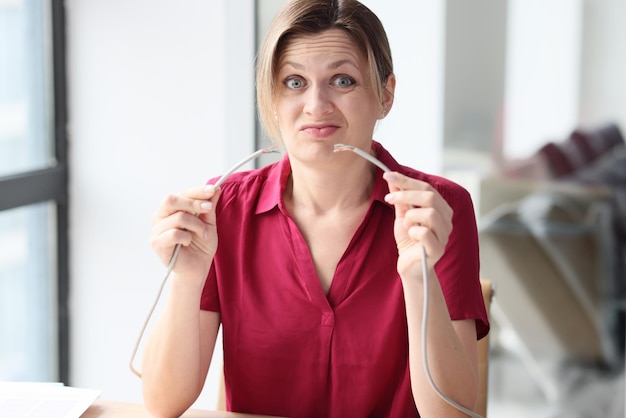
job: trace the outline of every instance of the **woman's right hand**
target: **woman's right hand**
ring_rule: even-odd
[[[151,241],[151,246],[164,265],[168,266],[177,243],[182,245],[173,271],[179,276],[193,278],[204,282],[218,245],[215,209],[221,191],[210,185],[188,190],[178,194],[166,196],[162,202],[153,218],[153,225]]]

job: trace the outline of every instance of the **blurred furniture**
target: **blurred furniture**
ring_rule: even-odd
[[[599,188],[572,190],[568,188],[545,187],[535,183],[528,184],[490,179],[488,183],[490,190],[504,198],[521,193],[527,187],[529,195],[516,202],[501,205],[481,217],[479,236],[481,252],[481,274],[491,277],[498,277],[498,306],[526,347],[537,358],[559,362],[570,360],[614,364],[620,359],[616,350],[612,314],[608,301],[613,293],[614,259],[612,255],[611,210],[606,190]]]
[[[610,369],[624,366],[624,315],[619,308],[625,297],[626,233],[626,145],[617,125],[609,124],[595,129],[577,129],[563,142],[549,142],[527,161],[508,168],[503,175],[483,179],[480,188],[478,208],[481,261],[481,274],[486,277],[497,277],[498,297],[497,302],[498,312],[517,335],[532,358],[552,364],[584,363]]]

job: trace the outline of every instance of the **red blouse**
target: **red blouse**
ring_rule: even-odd
[[[257,170],[234,174],[222,186],[222,195],[217,206],[219,246],[202,295],[201,309],[221,312],[227,406],[231,411],[294,417],[417,417],[409,379],[407,326],[402,284],[396,269],[397,249],[393,233],[394,208],[382,200],[388,189],[380,171],[375,180],[370,208],[338,264],[328,295],[323,292],[306,242],[285,208],[282,193],[291,170],[289,159],[286,155],[282,161]],[[452,320],[475,319],[478,339],[490,330],[479,283],[479,261],[477,233],[473,207],[468,191],[446,179],[400,166],[380,144],[374,142],[373,147],[378,158],[391,169],[428,182],[440,192],[454,210],[453,228],[445,254],[435,266]]]

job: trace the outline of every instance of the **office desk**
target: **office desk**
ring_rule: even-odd
[[[81,418],[153,418],[142,404],[138,404],[100,400],[96,400],[81,416]],[[188,410],[181,418],[261,418],[261,415],[256,415],[236,413],[220,411],[196,410]]]

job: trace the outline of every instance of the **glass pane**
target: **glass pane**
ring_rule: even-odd
[[[57,381],[57,360],[56,279],[53,259],[55,235],[55,206],[49,202],[0,212],[0,380],[21,381]]]
[[[0,176],[46,167],[54,164],[52,140],[52,86],[50,2],[45,0],[0,0]]]
[[[286,4],[287,0],[256,0],[256,20],[257,24],[256,31],[256,49],[258,50],[272,21],[281,9]],[[263,154],[255,163],[256,167],[261,167],[281,159],[280,154]],[[263,132],[260,126],[257,130],[256,147],[259,148],[264,148],[272,145],[270,140]]]

